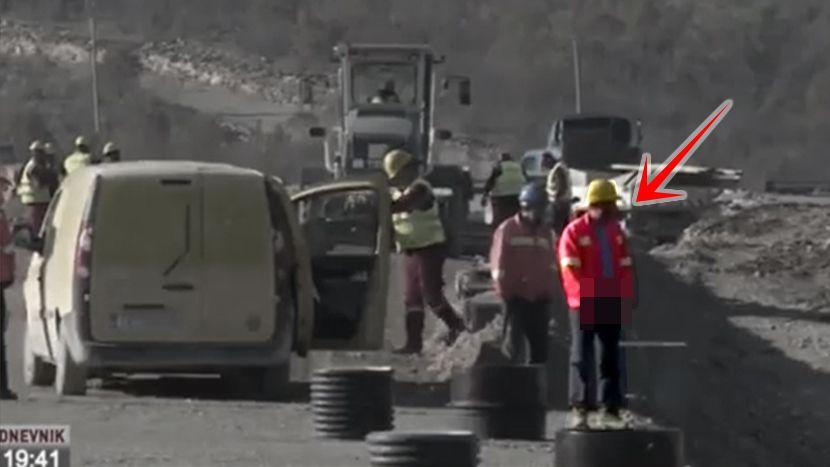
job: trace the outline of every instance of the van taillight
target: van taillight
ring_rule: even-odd
[[[78,239],[76,248],[75,271],[76,277],[85,281],[83,293],[88,292],[88,281],[91,276],[91,263],[92,241],[92,228],[88,226],[84,226],[81,230]]]

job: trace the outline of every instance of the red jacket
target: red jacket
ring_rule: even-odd
[[[14,259],[14,255],[12,251],[12,243],[10,227],[4,212],[1,208],[0,210],[0,284],[7,284],[13,282],[15,265]]]
[[[615,297],[634,300],[634,284],[633,263],[629,252],[626,238],[619,222],[607,222],[605,232],[610,238],[611,254],[613,261],[613,278],[602,278],[603,265],[596,230],[596,222],[586,213],[577,218],[566,227],[558,244],[558,250],[562,284],[566,295],[569,308],[579,310],[581,299],[601,297]]]
[[[554,298],[557,275],[556,266],[555,237],[551,229],[543,227],[533,228],[523,223],[518,214],[504,221],[497,229],[494,234],[490,252],[490,266],[497,293],[504,299],[520,298],[532,301]]]

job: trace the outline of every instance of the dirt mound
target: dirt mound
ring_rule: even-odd
[[[88,63],[90,54],[86,39],[77,37],[64,30],[51,30],[37,25],[4,19],[0,19],[0,55],[19,56],[44,56],[57,63],[72,64]],[[98,61],[103,59],[104,51],[99,51],[98,56]]]
[[[731,192],[720,198],[721,211],[688,227],[677,244],[655,248],[651,253],[661,259],[675,272],[688,279],[699,280],[708,285],[721,297],[776,306],[782,308],[830,312],[830,293],[827,288],[830,278],[830,199],[792,197]]]

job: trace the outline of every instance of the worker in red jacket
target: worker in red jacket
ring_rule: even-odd
[[[16,396],[9,387],[5,333],[8,319],[5,300],[5,290],[13,283],[15,266],[14,257],[11,247],[11,231],[3,207],[5,203],[6,190],[11,186],[11,181],[0,176],[0,400],[16,400]]]
[[[508,345],[514,349],[526,338],[530,349],[530,362],[535,365],[547,361],[547,336],[549,307],[554,294],[557,278],[555,244],[555,235],[545,221],[548,200],[544,185],[539,182],[522,187],[519,198],[520,212],[500,224],[494,234],[490,252],[490,263],[496,291],[505,303],[505,328],[508,332]]]
[[[566,227],[558,244],[561,278],[570,311],[571,333],[572,337],[569,384],[570,413],[569,426],[573,429],[588,429],[588,414],[597,407],[595,347],[595,337],[600,341],[600,373],[599,396],[602,407],[600,422],[603,428],[616,429],[625,427],[620,411],[624,404],[621,388],[621,363],[619,354],[622,324],[627,323],[635,303],[633,265],[616,203],[619,198],[615,185],[608,180],[598,179],[590,183],[586,195],[588,206],[587,212],[578,217]]]

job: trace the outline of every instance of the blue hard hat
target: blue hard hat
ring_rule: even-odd
[[[521,206],[542,206],[548,202],[547,193],[544,184],[537,182],[525,184],[520,193],[519,199]]]

